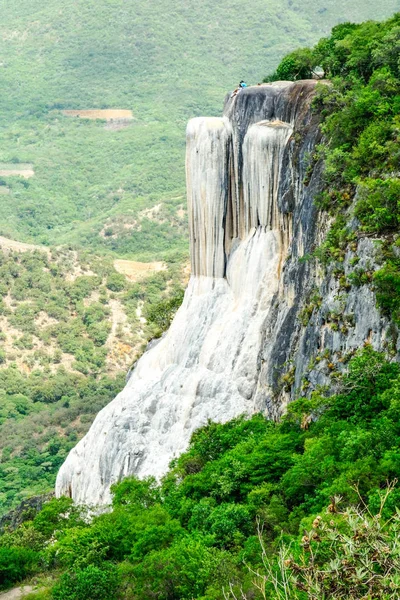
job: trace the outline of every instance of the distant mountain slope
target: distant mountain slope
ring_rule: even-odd
[[[21,243],[0,236],[0,514],[23,498],[52,490],[57,472],[70,449],[86,432],[98,411],[114,397],[124,385],[126,373],[152,338],[159,336],[168,325],[182,298],[181,286],[186,277],[178,268],[160,263],[141,263],[125,260],[100,259],[63,248],[50,249]]]
[[[150,260],[186,252],[183,154],[185,121],[193,115],[219,113],[221,96],[243,77],[254,83],[275,67],[282,55],[297,46],[313,43],[339,21],[386,17],[399,8],[399,0],[386,0],[384,7],[371,0],[338,3],[333,0],[251,0],[245,3],[234,0],[217,3],[206,0],[191,3],[181,0],[158,0],[154,2],[115,0],[47,0],[22,0],[18,3],[4,2],[0,26],[0,163],[30,163],[35,174],[28,180],[14,176],[0,176],[0,234],[47,244],[70,242]],[[67,117],[62,110],[108,108],[132,110],[134,120],[106,122]],[[157,218],[143,217],[138,227],[138,214],[161,202],[161,214]]]

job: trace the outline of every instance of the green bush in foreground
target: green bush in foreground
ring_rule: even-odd
[[[19,547],[0,547],[0,587],[6,587],[17,581],[21,581],[36,570],[38,565],[38,554],[29,548]]]
[[[252,572],[254,589],[248,594],[240,594],[241,600],[254,597],[254,592],[264,599],[271,598],[278,600],[327,600],[331,598],[351,600],[390,600],[400,596],[400,512],[398,511],[389,519],[384,515],[385,505],[393,489],[393,485],[389,485],[386,490],[381,492],[379,510],[375,515],[367,508],[350,507],[343,511],[338,510],[340,498],[335,498],[322,516],[318,515],[313,521],[309,531],[305,531],[300,543],[292,547],[283,545],[280,550],[278,558],[272,563],[263,543],[262,529],[258,531],[262,552],[263,568]],[[239,598],[232,589],[224,594],[226,600]]]
[[[52,596],[54,600],[108,600],[119,598],[118,590],[119,580],[117,570],[113,565],[106,565],[101,568],[93,565],[90,565],[85,568],[80,570],[68,571],[62,575],[59,582],[52,590]]]

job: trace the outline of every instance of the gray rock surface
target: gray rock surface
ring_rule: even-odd
[[[262,411],[276,419],[285,409],[286,404],[298,394],[328,383],[332,368],[341,370],[343,353],[352,351],[368,341],[381,349],[387,337],[388,325],[376,310],[374,295],[368,286],[343,292],[335,276],[323,274],[314,261],[303,260],[322,239],[329,224],[327,218],[316,210],[313,200],[321,185],[321,164],[315,164],[310,172],[310,157],[320,138],[318,118],[309,110],[315,87],[315,81],[281,82],[248,88],[226,98],[223,118],[194,118],[188,125],[186,163],[192,274],[183,302],[167,334],[138,361],[123,391],[99,413],[88,433],[71,452],[58,475],[55,493],[70,495],[78,502],[104,504],[110,501],[110,485],[128,474],[160,476],[166,472],[170,460],[186,449],[192,432],[210,420],[223,422],[239,415]],[[357,251],[361,265],[374,259],[373,241],[361,240]],[[299,318],[314,289],[319,289],[322,298],[312,311],[308,323]],[[347,317],[332,327],[329,320],[336,312]],[[343,267],[350,270],[351,252]]]

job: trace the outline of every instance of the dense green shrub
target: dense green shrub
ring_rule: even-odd
[[[71,283],[65,285],[65,290],[71,301],[75,303],[82,300],[90,295],[101,283],[101,279],[96,276],[81,276]]]
[[[314,57],[312,51],[308,49],[301,49],[293,52],[285,57],[278,66],[276,73],[276,79],[283,80],[291,80],[308,79],[312,77],[312,71],[315,66],[314,61]]]
[[[53,499],[46,503],[42,509],[35,517],[33,521],[33,526],[35,530],[44,535],[47,539],[53,535],[55,531],[83,524],[81,516],[82,511],[79,507],[75,506],[70,498],[63,497],[58,499]],[[57,452],[59,448],[59,444],[52,450]]]
[[[160,492],[156,481],[153,477],[149,477],[139,480],[136,478],[127,477],[117,485],[112,486],[113,500],[113,506],[116,507],[135,505],[145,508],[148,508],[161,501]]]
[[[229,573],[229,555],[214,549],[207,548],[200,540],[193,538],[182,538],[167,549],[155,551],[149,554],[139,563],[135,566],[132,573],[135,580],[134,588],[136,597],[140,600],[146,600],[150,598],[157,598],[161,600],[170,600],[175,599],[189,600],[193,598],[215,598],[219,596],[209,595],[209,589],[216,585],[219,594],[225,578]]]
[[[58,584],[53,588],[52,593],[54,600],[92,600],[117,600],[121,595],[118,593],[119,581],[117,569],[108,563],[100,568],[91,564],[85,568],[67,572],[62,575]]]
[[[141,481],[132,476],[113,486],[113,511],[88,519],[67,499],[53,500],[29,523],[0,537],[0,546],[23,547],[36,551],[36,563],[57,569],[62,576],[54,591],[58,598],[80,598],[89,593],[102,599],[105,585],[117,599],[119,591],[141,600],[152,598],[218,600],[231,581],[234,594],[242,588],[252,599],[251,582],[243,561],[257,571],[262,564],[257,539],[258,524],[262,524],[261,540],[273,565],[280,539],[291,545],[291,563],[300,569],[302,585],[308,585],[301,562],[303,529],[310,531],[314,518],[339,494],[347,505],[364,502],[371,512],[379,509],[379,494],[386,482],[400,477],[398,449],[400,442],[400,366],[395,362],[389,362],[368,345],[348,362],[350,372],[338,381],[341,392],[335,396],[313,395],[289,404],[287,416],[279,423],[268,422],[261,414],[248,419],[239,418],[225,424],[210,423],[194,433],[188,451],[172,462],[170,471],[159,484],[152,477]],[[318,545],[315,577],[345,551],[339,539],[336,546]],[[48,436],[46,461],[57,460],[64,445],[56,438]],[[396,487],[386,505],[384,519],[391,520],[400,492]],[[30,460],[42,464],[43,456],[30,450]],[[328,517],[325,530],[318,529],[318,536],[331,535]],[[12,452],[11,446],[2,458],[8,460]],[[358,568],[355,554],[351,569]],[[120,578],[114,579],[116,563]],[[270,598],[278,598],[271,587]]]
[[[374,277],[374,284],[376,289],[377,301],[385,314],[392,317],[396,323],[400,323],[400,266],[399,261],[388,261],[381,269],[375,272]]]
[[[359,192],[359,197],[355,209],[355,216],[359,218],[365,231],[379,233],[386,232],[391,230],[398,231],[400,224],[400,179],[370,179],[364,181]]]
[[[37,568],[38,556],[36,552],[27,548],[19,547],[8,547],[0,546],[0,589],[9,586],[15,582],[21,581]]]
[[[167,330],[183,300],[184,291],[180,289],[176,291],[173,296],[162,300],[152,304],[147,304],[145,308],[144,315],[149,322],[155,324],[157,328],[156,337],[160,335],[163,332]]]
[[[124,276],[118,273],[113,273],[108,276],[106,281],[106,285],[108,289],[114,292],[119,292],[123,290],[126,286],[126,281]]]

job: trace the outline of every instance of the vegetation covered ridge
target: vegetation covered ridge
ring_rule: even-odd
[[[313,106],[322,116],[323,142],[309,161],[309,176],[320,158],[324,161],[324,189],[316,200],[317,205],[332,217],[333,224],[324,243],[316,250],[314,257],[329,268],[338,278],[343,289],[369,284],[375,288],[378,306],[397,326],[400,322],[400,185],[399,170],[400,148],[400,12],[383,23],[371,21],[360,24],[344,23],[333,28],[331,37],[322,40],[313,48],[294,51],[283,59],[275,73],[265,80],[277,78],[294,80],[311,77],[318,66],[322,68],[331,85],[321,85]],[[357,240],[366,236],[374,238],[377,250],[376,257],[368,269],[361,270],[357,265],[357,254],[351,259],[353,270],[345,275],[343,264],[346,252],[357,250]],[[394,348],[398,331],[394,329]]]

